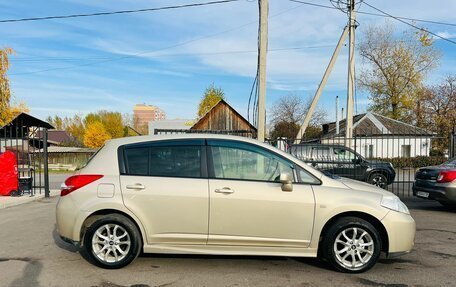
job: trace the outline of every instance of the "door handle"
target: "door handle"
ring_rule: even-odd
[[[215,189],[216,194],[217,193],[227,194],[231,194],[234,193],[234,189],[233,191],[232,189],[228,187],[223,187],[225,188]]]
[[[137,190],[141,190],[145,189],[145,186],[141,184],[137,183],[133,185],[127,185],[126,188],[129,189]]]

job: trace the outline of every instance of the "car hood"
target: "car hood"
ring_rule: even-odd
[[[375,193],[382,195],[385,195],[390,196],[394,194],[388,191],[372,185],[364,182],[358,181],[351,179],[341,177],[338,179],[334,179],[340,182],[347,187],[351,189],[356,190]]]

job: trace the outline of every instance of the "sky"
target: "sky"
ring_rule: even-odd
[[[50,115],[69,116],[103,110],[131,113],[135,104],[144,103],[158,106],[166,112],[169,119],[178,118],[196,118],[198,104],[206,88],[212,84],[223,89],[230,104],[246,117],[250,90],[256,73],[258,18],[258,1],[242,0],[236,2],[198,7],[119,15],[7,23],[0,23],[0,47],[12,47],[17,53],[11,57],[9,75],[14,102],[24,102],[29,106],[31,114],[43,119]],[[269,51],[267,59],[267,106],[268,110],[281,96],[291,93],[307,98],[313,96],[348,18],[342,11],[306,5],[285,0],[270,0],[269,19]],[[46,0],[0,1],[1,19],[10,19],[148,8],[202,2],[207,0],[153,0],[118,1]],[[452,23],[456,23],[456,0],[427,1],[423,0],[384,1],[379,0],[367,0],[368,3],[393,15]],[[343,47],[318,106],[328,112],[328,120],[334,120],[336,95],[340,97],[340,107],[345,107],[347,80],[347,56],[348,48]],[[442,52],[441,65],[425,80],[428,85],[435,84],[446,75],[456,73],[456,45],[436,38],[435,44]],[[456,39],[456,26],[416,23],[444,37]],[[373,24],[385,24],[385,18],[358,14],[357,39],[361,39],[363,28]],[[365,92],[357,90],[355,110],[360,113],[365,111],[369,102]],[[390,20],[398,34],[408,27],[404,24]],[[329,0],[307,0],[315,4],[331,5]],[[377,12],[365,5],[360,5],[359,11]],[[364,65],[358,55],[356,60],[357,72]]]

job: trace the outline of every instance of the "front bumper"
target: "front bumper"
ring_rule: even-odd
[[[414,220],[410,215],[394,211],[389,211],[387,215],[381,220],[387,232],[389,244],[388,253],[394,255],[394,254],[407,253],[411,251],[414,245],[414,242],[416,230],[416,224]]]
[[[413,191],[413,195],[420,198],[429,199],[445,202],[456,203],[456,185],[453,183],[438,183],[434,181],[426,180],[416,180],[413,185],[412,189]],[[428,196],[423,196],[418,194],[420,191],[428,194]]]

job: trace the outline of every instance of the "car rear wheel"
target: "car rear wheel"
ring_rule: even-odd
[[[322,235],[324,239],[323,242],[323,254],[326,260],[338,271],[349,273],[358,273],[366,271],[373,267],[378,260],[381,250],[381,238],[379,233],[373,225],[363,219],[354,217],[345,217],[339,219],[330,226],[326,233]]]
[[[110,214],[94,222],[91,226],[87,228],[84,238],[84,246],[85,250],[95,264],[101,267],[111,269],[115,269],[123,267],[132,262],[139,254],[142,247],[142,242],[140,234],[137,228],[131,220],[121,215],[115,214]]]
[[[380,173],[373,173],[369,178],[369,183],[376,186],[381,188],[384,189],[387,187],[387,178],[384,174]]]

